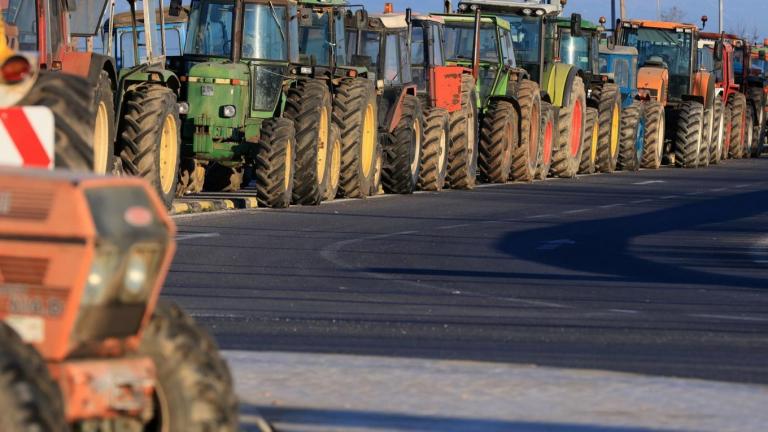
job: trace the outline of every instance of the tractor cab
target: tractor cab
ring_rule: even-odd
[[[349,61],[346,44],[345,23],[357,16],[363,16],[365,10],[359,10],[356,15],[347,9],[347,2],[343,0],[322,1],[318,0],[306,0],[299,3],[299,67],[297,71],[300,75],[316,77],[341,77],[349,75],[348,68]]]
[[[125,12],[114,15],[112,22],[107,21],[103,26],[104,40],[102,44],[105,48],[111,45],[118,69],[130,68],[138,64],[133,47],[134,29],[130,12]],[[171,8],[165,8],[163,12],[164,18],[163,23],[157,22],[155,31],[153,35],[156,41],[161,40],[165,47],[164,52],[166,57],[178,57],[182,55],[183,48],[186,37],[186,31],[188,16],[186,9],[180,9],[178,13],[172,13]],[[145,31],[143,27],[143,17],[139,16],[136,21],[142,25],[135,30],[138,38],[138,59],[146,58],[146,44]],[[111,34],[109,28],[112,28]]]
[[[638,52],[636,48],[616,45],[612,47],[604,46],[599,46],[599,71],[600,75],[615,83],[618,87],[621,95],[622,107],[630,106],[638,96],[637,81],[638,57]]]
[[[602,81],[599,68],[599,46],[602,28],[587,20],[583,20],[579,15],[572,17],[581,20],[576,29],[572,19],[559,18],[557,22],[557,57],[564,63],[569,64],[577,68],[586,85],[594,80]]]

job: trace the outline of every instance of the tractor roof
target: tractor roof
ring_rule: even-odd
[[[380,26],[387,29],[401,29],[409,27],[405,18],[405,14],[399,13],[391,13],[387,14],[378,14],[369,16],[369,27],[376,27]]]
[[[608,54],[627,55],[638,56],[638,52],[637,48],[628,46],[616,45],[612,49],[606,46],[601,45],[599,48],[599,54]]]
[[[182,8],[179,17],[169,16],[169,8],[164,8],[165,22],[166,24],[179,23],[186,23],[188,20],[188,16],[189,10],[185,8]],[[130,12],[122,12],[114,15],[114,27],[129,27],[133,25]],[[143,14],[139,11],[137,11],[137,23],[143,24]]]
[[[672,22],[648,20],[629,20],[623,22],[622,25],[626,27],[630,26],[633,27],[647,28],[668,30],[687,29],[698,33],[698,27],[693,24]]]
[[[597,31],[599,28],[599,26],[592,22],[583,18],[581,21],[581,28],[585,30],[592,31]],[[567,17],[559,17],[557,20],[557,25],[562,28],[566,28],[570,27],[571,20]]]
[[[553,16],[559,15],[563,9],[558,0],[460,0],[458,5],[478,5],[484,10],[502,11],[507,12],[533,16],[542,15]],[[536,11],[542,11],[539,13]]]
[[[298,0],[298,3],[301,5],[320,6],[318,7],[327,6],[332,6],[341,7],[348,6],[348,2],[345,0]]]
[[[718,40],[722,38],[727,42],[729,42],[736,46],[741,46],[745,43],[744,39],[738,36],[732,34],[711,32],[699,32],[700,38],[714,41]]]
[[[443,15],[439,14],[433,14],[436,16],[443,18],[444,22],[448,23],[453,22],[470,23],[474,23],[474,15],[446,14]],[[499,17],[491,15],[481,15],[481,23],[488,23],[497,25],[502,28],[506,30],[510,30],[511,28],[509,22]]]
[[[413,21],[425,21],[437,23],[442,24],[445,22],[442,16],[435,15],[431,14],[426,14],[414,13],[412,17]]]

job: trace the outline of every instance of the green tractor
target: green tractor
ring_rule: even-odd
[[[516,66],[515,56],[509,23],[496,15],[481,16],[477,9],[475,16],[440,14],[444,21],[445,55],[447,63],[471,68],[477,80],[477,103],[480,119],[480,135],[478,161],[478,177],[480,181],[492,183],[504,183],[510,180],[531,181],[535,178],[543,148],[551,149],[556,135],[553,111],[550,104],[541,100],[539,85],[531,80],[527,71]]]
[[[378,191],[377,168],[380,164],[380,152],[377,139],[377,118],[376,91],[373,81],[369,80],[367,67],[351,67],[346,45],[347,39],[345,25],[365,22],[367,16],[365,10],[350,11],[345,0],[300,0],[299,5],[299,57],[293,68],[298,78],[297,85],[288,90],[286,115],[295,122],[297,144],[294,201],[303,204],[317,204],[322,199],[330,200],[339,195],[351,198],[362,198]]]
[[[557,139],[552,149],[544,149],[537,175],[541,178],[551,175],[561,177],[572,177],[577,174],[581,161],[587,104],[585,85],[576,67],[558,61],[557,36],[557,17],[561,14],[564,2],[557,0],[544,0],[535,3],[521,0],[460,0],[458,7],[459,13],[471,13],[480,9],[485,14],[495,15],[509,22],[512,41],[517,62],[542,89],[542,99],[557,108]],[[574,35],[580,33],[581,20],[575,15],[571,21]],[[616,110],[620,109],[617,92],[614,106]],[[603,138],[604,133],[601,128],[601,141],[608,141]]]
[[[183,70],[183,104],[182,152],[183,156],[180,183],[185,192],[198,192],[202,190],[236,191],[253,176],[259,205],[277,208],[287,207],[293,200],[295,164],[297,147],[294,121],[289,115],[289,91],[298,84],[291,64],[299,61],[297,3],[289,0],[254,3],[241,0],[227,1],[193,0],[190,7],[188,29],[183,58],[178,67]]]

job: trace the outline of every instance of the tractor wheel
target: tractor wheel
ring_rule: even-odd
[[[310,80],[301,82],[287,92],[286,106],[284,116],[294,122],[296,143],[296,155],[293,192],[293,203],[303,205],[320,205],[327,186],[330,159],[328,153],[332,112],[331,95],[326,84],[320,81]]]
[[[383,155],[382,176],[382,183],[386,193],[397,194],[410,194],[415,190],[419,180],[421,154],[424,140],[424,119],[419,99],[412,95],[406,95],[403,99],[401,110],[401,117],[392,134],[392,140],[382,146]]]
[[[118,147],[124,171],[128,174],[145,178],[152,185],[168,208],[175,196],[180,162],[180,137],[179,133],[180,123],[176,97],[172,90],[162,86],[144,83],[127,90],[124,99],[123,116],[120,126]]]
[[[329,140],[328,154],[329,162],[328,181],[323,200],[328,201],[335,199],[338,192],[340,180],[341,160],[341,147],[342,147],[339,129],[337,125],[333,124],[331,126],[331,132]]]
[[[709,165],[712,137],[714,133],[714,126],[715,122],[714,118],[715,112],[714,104],[704,110],[703,125],[702,142],[699,156],[698,167],[705,167]]]
[[[752,154],[752,149],[754,144],[755,134],[755,122],[756,124],[754,108],[750,101],[748,100],[745,120],[744,145],[742,153],[742,158],[750,158]]]
[[[747,108],[746,99],[744,95],[740,93],[733,93],[728,99],[727,104],[731,111],[731,125],[730,144],[728,150],[729,158],[738,159],[743,157],[744,144]]]
[[[487,112],[482,118],[478,162],[478,176],[480,181],[487,183],[505,183],[509,180],[512,161],[512,153],[518,142],[518,116],[515,107],[510,102],[503,100],[495,100],[490,102]]]
[[[543,150],[541,137],[542,105],[540,89],[537,83],[529,80],[524,80],[519,83],[517,94],[517,99],[520,110],[520,135],[518,139],[518,145],[514,149],[511,173],[513,181],[532,182],[536,177],[538,168],[541,160],[547,165],[551,160],[551,154],[552,148]]]
[[[755,108],[754,142],[751,151],[751,157],[759,157],[765,144],[767,123],[765,117],[765,112],[764,108],[766,103],[764,92],[762,87],[749,87],[749,99],[752,100]]]
[[[618,169],[625,171],[637,171],[639,168],[644,149],[644,139],[645,125],[643,117],[643,103],[638,101],[627,107],[622,111],[621,120],[620,151],[617,164]]]
[[[714,121],[711,140],[709,148],[709,163],[714,165],[720,162],[722,155],[722,150],[724,145],[725,135],[725,112],[722,97],[718,95],[715,99],[713,106],[714,115],[713,117]]]
[[[598,119],[600,132],[598,142],[598,149],[596,163],[596,171],[599,172],[609,173],[614,171],[618,160],[620,127],[621,106],[620,93],[617,85],[612,83],[605,83],[602,87],[598,87],[592,90],[590,98],[590,105],[598,108]]]
[[[356,78],[342,81],[338,88],[333,104],[333,116],[334,122],[340,129],[342,147],[339,195],[349,198],[362,198],[369,195],[374,172],[375,156],[377,148],[378,131],[376,93],[373,83],[366,78]]]
[[[565,178],[573,178],[577,173],[580,165],[585,123],[586,98],[584,85],[581,78],[575,77],[570,90],[569,105],[559,110],[558,120],[559,138],[556,149],[553,153],[550,173],[554,176]]]
[[[723,141],[723,145],[721,153],[721,161],[728,159],[730,153],[730,149],[733,130],[732,132],[733,127],[731,119],[732,119],[732,111],[730,107],[726,105],[723,109],[724,124]]]
[[[46,106],[53,112],[55,132],[54,167],[84,172],[91,172],[94,167],[94,152],[91,146],[93,130],[93,117],[89,103],[92,90],[88,83],[81,78],[66,74],[51,72],[41,71],[35,84],[26,96],[19,102],[17,106]]]
[[[431,110],[425,118],[425,128],[423,148],[421,159],[421,165],[419,177],[419,189],[429,191],[438,191],[442,190],[445,184],[447,169],[447,154],[449,142],[449,115],[447,111],[443,109],[437,108]]]
[[[255,145],[256,151],[253,173],[256,183],[258,205],[272,208],[286,208],[291,204],[295,167],[295,135],[293,122],[285,118],[271,118],[262,121],[260,141]]]
[[[238,430],[238,402],[234,392],[233,381],[227,363],[220,355],[218,346],[210,335],[195,324],[189,316],[173,303],[160,300],[149,323],[142,333],[139,351],[153,360],[157,375],[156,400],[154,417],[144,430],[150,432],[191,431],[210,431],[233,432]]]
[[[674,147],[675,164],[677,167],[692,168],[697,167],[702,143],[704,108],[701,103],[694,101],[685,101],[679,107],[677,111],[677,120]]]
[[[45,361],[35,348],[25,343],[11,327],[0,321],[0,413],[0,431],[30,431],[63,432],[69,430],[66,424],[62,396],[57,384],[52,380]]]
[[[474,78],[464,73],[461,83],[461,109],[450,114],[448,162],[446,185],[452,189],[473,189],[476,181],[478,150],[478,136],[477,127],[478,123],[476,91]]]
[[[595,172],[595,164],[598,146],[599,133],[598,112],[596,108],[589,107],[586,109],[585,122],[585,129],[584,140],[581,159],[579,169],[579,174],[591,174]]]
[[[641,167],[645,169],[656,169],[660,168],[663,157],[665,130],[666,123],[665,110],[664,106],[658,101],[650,101],[645,103],[643,114],[645,131],[644,134],[643,151],[641,161]]]
[[[536,173],[536,178],[542,180],[546,179],[550,171],[552,160],[552,151],[559,141],[558,119],[557,108],[547,102],[541,102],[541,121],[540,136],[542,152],[542,156],[539,161]]]
[[[243,183],[245,168],[244,166],[232,167],[219,164],[214,162],[208,165],[205,171],[205,176],[203,189],[206,191],[217,192],[232,192],[240,190]]]
[[[114,93],[113,91],[112,81],[108,72],[101,71],[98,82],[94,90],[92,105],[94,116],[94,132],[93,136],[94,162],[94,172],[98,174],[105,174],[114,172],[114,168],[115,122]]]
[[[377,143],[377,147],[374,156],[374,166],[373,177],[370,186],[369,196],[375,196],[384,193],[382,182],[382,177],[383,159],[384,157],[382,149],[384,144],[388,138],[380,138],[380,141]]]

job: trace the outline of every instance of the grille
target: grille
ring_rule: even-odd
[[[42,285],[49,263],[47,259],[33,258],[26,258],[6,256],[0,256],[0,282],[8,284]]]
[[[54,193],[49,190],[37,190],[26,188],[24,184],[16,186],[12,186],[7,189],[0,191],[0,219],[5,218],[35,220],[45,220],[48,216]]]

